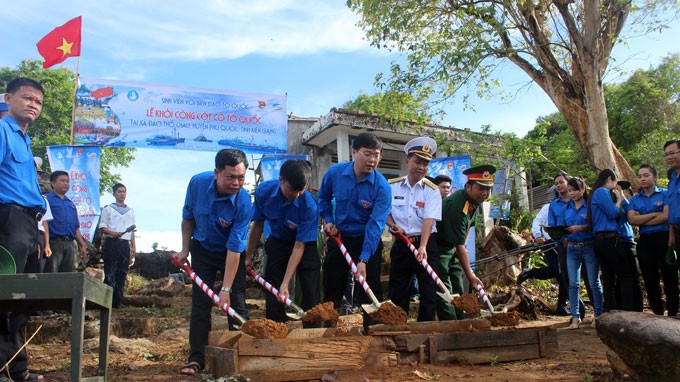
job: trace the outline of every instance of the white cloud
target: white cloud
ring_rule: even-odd
[[[158,244],[158,249],[177,251],[181,250],[181,234],[179,230],[175,231],[146,231],[141,229],[136,232],[136,246],[137,252],[151,252],[154,242]]]

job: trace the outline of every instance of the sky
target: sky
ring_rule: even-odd
[[[193,2],[148,0],[98,1],[75,0],[68,1],[37,0],[27,3],[5,0],[0,6],[3,16],[0,31],[3,52],[0,56],[0,66],[16,67],[22,59],[40,59],[35,43],[54,28],[77,16],[83,16],[83,32],[79,74],[88,77],[240,92],[287,95],[287,112],[306,117],[318,117],[363,93],[375,94],[374,80],[377,73],[389,71],[391,62],[401,60],[400,56],[370,47],[356,23],[360,19],[345,6],[345,0],[263,0],[252,2],[230,0]],[[162,248],[179,250],[181,245],[180,231],[181,211],[187,184],[192,174],[213,169],[214,152],[203,152],[138,149],[131,167],[117,170],[128,189],[128,203],[136,213],[138,250],[149,251],[154,241]],[[477,130],[484,125],[491,125],[492,131],[513,132],[521,137],[534,126],[536,118],[557,111],[548,97],[536,86],[524,86],[529,79],[509,63],[499,68],[498,77],[505,92],[514,95],[510,101],[495,97],[482,101],[473,96],[468,109],[458,101],[447,105],[442,125]],[[617,45],[613,53],[614,63],[626,72],[656,66],[665,55],[680,51],[676,36],[680,35],[680,23],[676,20],[661,34],[639,36],[629,39],[626,45]],[[60,65],[76,71],[77,58],[70,58]],[[113,202],[113,198],[107,191],[101,200],[102,205]],[[610,74],[605,79],[611,82],[619,81],[622,77]]]

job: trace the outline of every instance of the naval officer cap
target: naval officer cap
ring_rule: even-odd
[[[431,161],[434,156],[435,156],[437,147],[435,140],[431,138],[427,137],[418,137],[412,139],[404,145],[404,150],[407,155],[413,154],[419,157],[428,161]]]
[[[463,174],[467,176],[469,182],[473,182],[485,187],[494,187],[494,179],[493,175],[497,169],[493,166],[489,165],[482,165],[480,166],[472,167],[465,170]]]

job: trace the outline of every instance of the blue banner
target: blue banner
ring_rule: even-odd
[[[62,170],[69,174],[70,188],[66,195],[70,199],[76,204],[80,226],[80,230],[85,240],[92,241],[100,213],[100,148],[96,146],[48,146],[47,151],[50,167],[52,171]]]
[[[87,145],[215,151],[224,148],[236,148],[250,154],[285,154],[287,149],[287,131],[286,96],[262,94],[230,92],[118,81],[80,77],[76,98],[74,137],[75,142]]]
[[[307,155],[276,155],[272,156],[262,157],[260,161],[262,181],[265,181],[274,179],[278,179],[281,166],[286,160],[293,159],[299,159],[308,160]]]
[[[428,175],[434,178],[435,177],[442,174],[449,176],[452,180],[451,189],[451,193],[464,188],[464,186],[467,181],[467,176],[463,174],[463,171],[470,167],[471,160],[469,155],[461,155],[461,156],[437,158],[432,159],[429,165]],[[474,262],[476,258],[475,243],[475,227],[471,227],[469,237],[466,246],[470,262]]]

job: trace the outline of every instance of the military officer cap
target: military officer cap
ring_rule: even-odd
[[[487,165],[482,165],[480,166],[472,167],[465,170],[463,174],[467,176],[469,182],[474,182],[482,186],[487,187],[494,187],[494,179],[493,175],[496,170],[495,166]]]
[[[407,155],[413,154],[430,162],[435,155],[437,147],[435,140],[431,138],[427,137],[418,137],[412,139],[404,145],[404,150]]]

